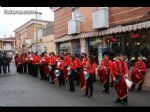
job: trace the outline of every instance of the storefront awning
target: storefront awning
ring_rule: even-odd
[[[84,32],[74,36],[69,36],[67,35],[62,37],[58,39],[55,39],[55,42],[59,42],[68,41],[74,39],[85,38],[99,36],[109,35],[111,34],[120,33],[124,32],[135,31],[139,29],[143,29],[143,28],[145,29],[150,28],[150,21],[147,21],[143,22],[131,25],[122,26],[118,26],[107,29],[100,31],[86,32]]]

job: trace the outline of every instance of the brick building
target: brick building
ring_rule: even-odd
[[[41,20],[31,19],[31,20],[27,22],[15,30],[14,30],[16,37],[16,51],[19,52],[26,52],[31,51],[35,52],[36,50],[36,35],[38,39],[38,52],[42,52],[43,49],[40,44],[42,43],[42,38],[44,38],[48,35],[52,35],[52,36],[46,38],[52,38],[52,39],[49,40],[53,40],[53,23],[54,22]],[[52,29],[49,30],[51,31],[46,31],[48,27],[52,27]],[[49,45],[51,44],[53,43],[49,43]],[[50,48],[53,49],[55,48]],[[46,30],[43,30],[44,29]]]
[[[149,62],[150,58],[150,29],[149,31],[150,24],[150,20],[149,22],[150,17],[149,13],[150,11],[150,7],[51,7],[51,8],[54,12],[54,32],[56,45],[57,49],[57,53],[62,50],[62,51],[66,50],[73,54],[80,54],[83,52],[90,54],[94,54],[96,56],[97,62],[98,64],[102,58],[102,52],[106,50],[108,50],[112,52],[112,58],[114,53],[119,50],[125,53],[130,57],[131,56],[137,56],[137,54],[141,53],[147,57]],[[84,17],[84,21],[80,21],[83,19]]]
[[[2,52],[6,52],[11,56],[13,56],[15,53],[15,37],[6,37],[4,38],[0,38],[0,51]]]

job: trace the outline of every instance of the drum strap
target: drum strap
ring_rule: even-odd
[[[122,71],[120,71],[118,62],[116,62],[117,68],[119,73],[122,74],[123,73],[124,75],[125,68],[124,67],[124,63],[122,61]]]
[[[138,67],[138,69],[140,69],[142,64],[142,61]]]

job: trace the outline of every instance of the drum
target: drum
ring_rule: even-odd
[[[141,73],[140,73],[138,69],[133,69],[131,75],[131,80],[134,84],[138,84],[144,80],[144,75]]]
[[[107,73],[105,69],[101,68],[102,69],[98,69],[98,76],[100,80],[101,83],[104,84],[107,82]]]
[[[124,78],[122,77],[116,78],[116,81],[114,83],[114,87],[118,98],[122,99],[126,97],[128,92],[128,88]]]

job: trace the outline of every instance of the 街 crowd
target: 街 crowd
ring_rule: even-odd
[[[139,54],[138,58],[134,64],[134,66],[130,74],[128,68],[128,65],[125,56],[120,52],[115,55],[115,59],[113,60],[109,59],[110,55],[107,51],[103,53],[103,58],[99,67],[95,61],[95,57],[92,55],[87,56],[87,54],[83,53],[81,57],[76,56],[66,52],[57,55],[52,52],[48,54],[45,52],[41,53],[43,54],[38,55],[38,53],[28,52],[29,53],[16,54],[15,59],[16,66],[17,70],[18,73],[22,73],[29,74],[35,77],[38,77],[38,73],[40,73],[40,78],[43,80],[47,80],[52,84],[57,84],[58,81],[59,86],[64,86],[69,83],[69,91],[74,92],[75,92],[76,85],[80,85],[82,91],[83,91],[84,95],[92,99],[94,87],[93,89],[93,84],[95,80],[95,72],[99,73],[98,74],[99,80],[101,84],[102,84],[104,88],[103,92],[107,94],[109,94],[109,89],[110,83],[114,88],[116,92],[116,98],[115,103],[120,103],[124,105],[128,105],[128,90],[133,91],[135,87],[135,85],[138,85],[138,91],[141,91],[144,80],[144,77],[146,73],[146,65],[144,61],[143,60],[143,56]],[[98,67],[98,70],[95,69]],[[111,81],[109,80],[112,79]]]

